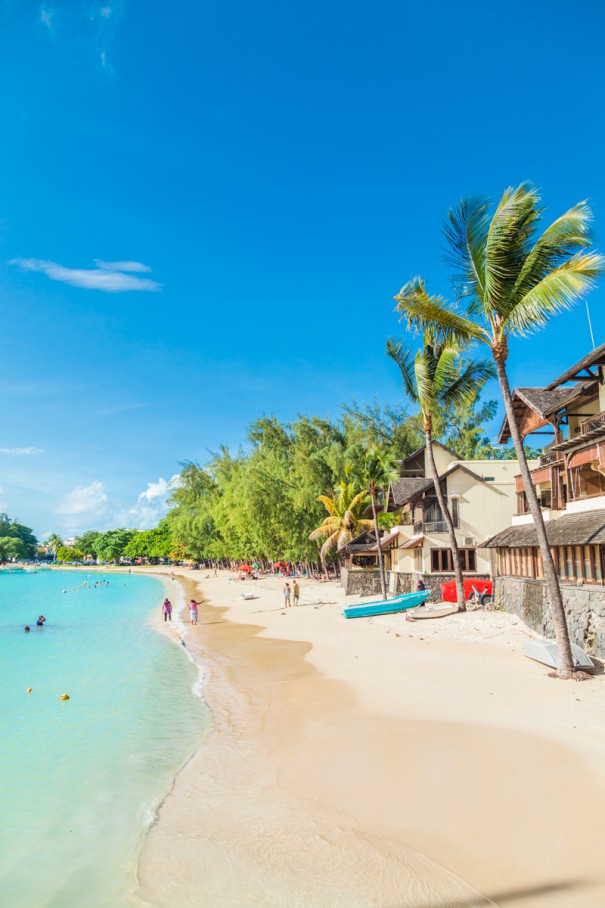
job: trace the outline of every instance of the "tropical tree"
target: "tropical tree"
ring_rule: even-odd
[[[415,353],[400,341],[387,340],[387,353],[399,367],[405,394],[419,405],[422,414],[426,451],[431,476],[443,518],[447,526],[457,592],[458,610],[465,610],[465,599],[459,551],[453,519],[447,504],[434,458],[433,447],[433,423],[436,415],[444,408],[460,405],[472,400],[477,388],[482,386],[486,380],[495,377],[495,369],[490,361],[463,361],[457,348],[444,342],[434,341],[429,333],[424,335],[423,348]]]
[[[56,559],[58,549],[63,545],[63,541],[61,537],[57,534],[53,532],[44,543],[44,546],[53,556]]]
[[[368,493],[366,489],[359,491],[356,483],[341,481],[335,491],[330,495],[321,495],[316,499],[323,504],[329,516],[325,518],[321,525],[309,534],[309,539],[315,541],[323,541],[320,551],[320,557],[326,572],[326,559],[330,554],[339,552],[354,538],[365,530],[372,528],[374,522],[363,517],[363,513],[368,503]]]
[[[526,336],[544,327],[556,315],[570,308],[591,288],[603,270],[604,260],[600,255],[589,251],[591,212],[586,202],[578,203],[558,218],[538,235],[543,210],[536,190],[524,182],[518,188],[507,188],[492,215],[490,199],[482,198],[463,200],[457,208],[450,210],[444,230],[449,248],[448,260],[455,270],[456,304],[451,306],[443,297],[428,295],[423,279],[416,278],[404,286],[396,297],[397,307],[410,326],[439,332],[450,341],[487,344],[494,359],[507,417],[542,558],[560,659],[558,677],[575,677],[575,670],[559,582],[547,538],[544,520],[533,484],[514,411],[506,367],[510,336]]]
[[[374,529],[377,542],[378,562],[383,600],[387,598],[386,572],[384,566],[384,560],[380,537],[380,532],[376,505],[378,496],[390,483],[398,478],[398,473],[393,460],[374,446],[367,452],[360,480],[371,500]]]

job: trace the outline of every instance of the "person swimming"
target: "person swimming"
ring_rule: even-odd
[[[42,615],[40,615],[37,620],[36,625],[42,627],[46,621],[46,618]]]
[[[26,625],[24,628],[25,633],[26,632],[30,632],[30,627]]]

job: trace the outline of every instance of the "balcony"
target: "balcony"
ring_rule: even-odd
[[[433,521],[419,522],[414,524],[414,535],[436,533],[448,533],[448,527],[445,520],[441,520],[439,521]],[[455,528],[459,528],[459,518],[453,518],[453,523]]]
[[[540,457],[540,467],[549,466],[554,464],[563,462],[563,455],[559,452],[553,451],[555,452],[550,452]]]
[[[595,416],[590,417],[584,420],[580,424],[580,430],[583,435],[600,432],[605,429],[605,412],[601,412]]]

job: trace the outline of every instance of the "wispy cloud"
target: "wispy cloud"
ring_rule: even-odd
[[[42,6],[40,10],[39,21],[43,24],[48,28],[52,28],[55,12],[48,7]]]
[[[11,448],[5,447],[0,447],[0,455],[14,456],[17,457],[34,455],[44,453],[43,449],[34,447],[15,447]]]
[[[179,480],[178,473],[168,481],[161,477],[155,482],[149,482],[146,489],[140,493],[134,505],[120,514],[121,518],[118,522],[124,525],[138,529],[146,529],[156,526],[159,521],[168,511],[167,499]]]
[[[109,513],[109,500],[104,484],[97,480],[89,484],[77,486],[63,497],[55,509],[55,513],[62,518],[66,528],[71,532],[77,532],[92,528]]]
[[[48,260],[36,259],[19,259],[10,260],[9,264],[17,265],[22,271],[30,271],[43,273],[53,280],[65,283],[79,288],[98,290],[111,293],[129,291],[158,291],[162,289],[162,285],[152,279],[135,276],[132,272],[147,272],[152,271],[149,267],[141,263],[131,261],[125,262],[105,263],[96,259],[97,268],[91,269],[79,269],[66,267]]]
[[[142,530],[155,527],[169,509],[167,500],[171,492],[177,485],[180,478],[178,474],[167,481],[161,477],[156,482],[148,482],[146,489],[139,494],[135,502],[130,507],[125,507],[123,502],[110,499],[103,481],[95,480],[86,485],[78,485],[65,495],[54,509],[54,513],[59,517],[62,531],[76,534],[89,529],[103,530],[120,526]]]
[[[95,263],[99,269],[123,272],[131,272],[142,273],[151,272],[152,269],[148,266],[142,263],[130,260],[126,261],[106,262],[100,259],[95,259]]]
[[[112,9],[110,6],[106,5],[106,6],[101,7],[100,12],[101,17],[105,18],[105,19],[109,18],[112,14]]]

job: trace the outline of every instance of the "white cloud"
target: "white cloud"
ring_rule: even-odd
[[[129,272],[150,272],[152,269],[148,266],[139,262],[127,260],[129,261],[106,262],[99,259],[95,259],[95,264],[101,269],[110,271]]]
[[[101,17],[106,18],[106,19],[110,17],[112,13],[112,11],[111,7],[107,5],[108,6],[105,6],[101,7],[100,12]]]
[[[17,456],[26,456],[40,454],[44,452],[43,449],[32,447],[23,447],[5,448],[3,446],[0,450],[0,455]]]
[[[141,291],[157,291],[161,289],[162,285],[148,278],[138,277],[123,271],[150,271],[149,267],[137,262],[117,263],[104,263],[104,267],[98,267],[94,269],[76,269],[66,267],[48,260],[32,259],[13,259],[8,263],[17,265],[21,270],[45,273],[50,279],[66,283],[81,288],[99,290],[104,292]],[[116,266],[126,264],[132,267],[122,270]]]
[[[64,496],[55,509],[55,513],[64,519],[65,528],[71,532],[88,529],[94,526],[96,522],[105,517],[109,511],[109,501],[103,482],[96,480],[87,485],[77,486]]]
[[[156,526],[160,519],[165,516],[169,508],[166,500],[179,481],[179,477],[177,473],[168,481],[160,477],[157,482],[149,482],[146,489],[140,493],[134,505],[122,513],[119,523],[126,526],[140,529],[147,529]]]
[[[41,7],[40,12],[39,21],[43,24],[48,28],[52,28],[52,21],[55,14],[53,10],[49,8],[45,7]]]

